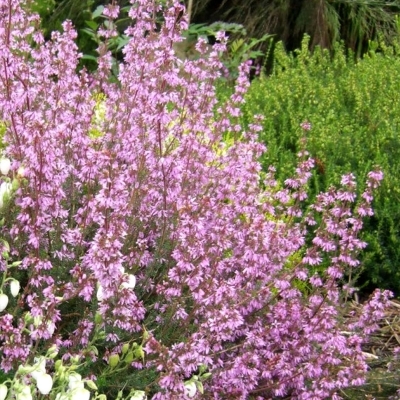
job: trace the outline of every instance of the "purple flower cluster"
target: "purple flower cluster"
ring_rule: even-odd
[[[342,321],[345,308],[340,282],[357,263],[356,253],[366,245],[358,239],[362,216],[371,215],[372,191],[383,177],[378,171],[370,174],[367,188],[354,212],[356,198],[354,176],[343,176],[342,187],[320,195],[308,214],[303,214],[301,206],[314,162],[304,153],[300,155],[298,170],[282,187],[274,179],[273,168],[263,176],[258,160],[265,148],[257,141],[258,123],[245,130],[240,123],[240,110],[248,85],[249,65],[242,65],[234,94],[226,104],[217,109],[215,83],[224,67],[218,59],[225,46],[223,35],[208,56],[178,63],[172,47],[186,26],[182,6],[177,1],[164,11],[164,25],[156,26],[154,15],[162,10],[150,0],[136,2],[129,15],[135,22],[125,33],[132,38],[125,48],[118,83],[110,82],[111,55],[100,45],[99,69],[93,75],[77,70],[79,55],[74,41],[77,36],[69,21],[47,43],[36,27],[38,17],[26,15],[18,0],[0,0],[0,118],[6,125],[7,156],[12,160],[12,170],[24,167],[24,176],[13,196],[13,205],[1,234],[11,240],[13,255],[28,278],[12,314],[0,313],[1,368],[6,371],[16,369],[20,363],[35,356],[37,349],[56,343],[65,360],[72,356],[93,361],[116,351],[122,338],[143,338],[145,362],[134,361],[131,368],[157,370],[157,380],[146,389],[156,399],[185,399],[185,383],[203,365],[211,375],[204,382],[204,399],[264,399],[288,396],[298,399],[337,398],[338,389],[363,383],[367,366],[360,347],[381,316],[390,293],[376,293],[359,317],[354,317],[349,327]],[[79,320],[70,332],[63,331],[66,304],[79,303]],[[102,135],[91,137],[97,94],[104,97],[105,118],[97,123]],[[104,342],[106,354],[97,355],[87,347],[99,328],[108,332]],[[119,9],[110,6],[104,14],[115,19]],[[226,143],[221,139],[227,134],[235,138],[234,143]],[[196,50],[206,53],[205,45],[200,41]]]

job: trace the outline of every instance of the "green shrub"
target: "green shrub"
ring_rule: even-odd
[[[346,57],[345,50],[337,44],[333,55],[318,48],[311,54],[308,50],[308,37],[304,38],[301,50],[288,55],[281,44],[277,45],[274,56],[274,68],[271,76],[263,76],[253,81],[245,105],[245,115],[249,116],[259,113],[265,117],[261,139],[269,148],[263,160],[263,166],[276,165],[278,178],[282,181],[295,169],[296,157],[303,132],[299,124],[308,120],[313,127],[307,134],[307,147],[316,161],[316,166],[310,192],[312,197],[329,186],[338,183],[342,174],[352,171],[356,176],[361,188],[366,174],[374,164],[380,165],[385,174],[385,181],[374,202],[375,217],[368,222],[364,239],[369,244],[363,254],[360,283],[367,291],[375,286],[389,288],[400,293],[400,278],[399,259],[400,237],[399,233],[400,219],[399,199],[400,195],[400,58],[392,48],[380,53],[373,53],[355,64],[352,57]]]

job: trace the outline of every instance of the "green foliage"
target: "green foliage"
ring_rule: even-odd
[[[221,55],[221,60],[226,68],[228,76],[222,79],[224,82],[233,83],[238,76],[238,68],[241,63],[250,60],[254,61],[252,68],[256,70],[256,65],[260,64],[259,60],[265,57],[265,49],[269,49],[272,43],[273,35],[265,34],[258,38],[249,36],[247,31],[243,25],[235,23],[227,23],[222,21],[218,21],[210,24],[203,23],[201,24],[194,23],[190,24],[187,30],[183,32],[185,40],[179,43],[174,43],[174,50],[177,56],[182,60],[187,59],[191,60],[196,59],[199,55],[195,47],[199,38],[204,38],[212,43],[219,32],[224,32],[229,37],[227,51]]]
[[[217,6],[210,0],[193,3],[193,19],[211,21],[218,19],[222,19],[227,22],[233,21],[244,25],[250,37],[260,37],[264,34],[275,34],[278,40],[282,40],[287,48],[294,49],[298,47],[304,34],[309,34],[311,38],[310,43],[311,49],[317,46],[332,49],[337,40],[343,40],[346,46],[360,55],[364,53],[366,44],[380,35],[384,38],[386,42],[390,43],[396,32],[396,16],[400,9],[400,2],[396,0],[323,0],[318,1],[304,0],[248,0],[220,1]],[[186,0],[187,4],[191,0]]]
[[[367,173],[376,163],[383,169],[385,176],[384,182],[376,197],[374,204],[375,216],[367,223],[363,239],[370,244],[362,255],[362,275],[359,282],[369,289],[373,286],[392,289],[400,294],[400,253],[400,209],[398,205],[400,198],[400,58],[396,53],[396,49],[385,48],[382,53],[372,53],[356,64],[351,57],[346,58],[344,47],[337,44],[334,49],[334,55],[317,47],[311,55],[309,51],[309,38],[305,37],[300,50],[288,55],[281,44],[277,45],[274,55],[274,68],[272,74],[253,81],[245,106],[245,115],[250,116],[257,113],[265,116],[263,131],[260,135],[261,140],[267,144],[268,150],[261,161],[266,169],[270,165],[276,165],[279,180],[283,181],[295,168],[296,156],[303,133],[299,125],[304,121],[309,121],[313,127],[307,134],[307,148],[316,161],[316,168],[310,183],[311,197],[333,184],[338,184],[343,173],[354,172],[361,187]]]
[[[50,16],[54,11],[56,4],[57,3],[53,0],[33,0],[30,4],[30,8],[34,13],[38,13],[41,17],[42,18],[46,18]]]
[[[99,5],[94,11],[89,14],[89,18],[84,21],[85,27],[79,30],[80,34],[92,43],[83,50],[83,55],[82,59],[85,65],[94,70],[97,66],[97,60],[98,54],[97,49],[104,40],[98,33],[99,28],[105,28],[110,30],[115,29],[117,33],[117,35],[106,40],[107,49],[112,52],[112,69],[114,77],[118,77],[119,63],[117,63],[123,59],[122,51],[123,47],[128,43],[128,37],[122,32],[125,30],[127,21],[131,21],[128,17],[128,12],[131,6],[122,7],[120,16],[117,20],[113,21],[103,15],[104,5]]]
[[[6,127],[4,123],[1,120],[0,122],[0,151],[4,150],[5,146],[3,142],[3,138],[6,131]]]
[[[104,5],[109,3],[102,0],[28,0],[25,6],[30,11],[39,14],[41,18],[41,28],[46,38],[49,39],[53,31],[62,31],[62,23],[66,20],[71,20],[78,34],[77,44],[83,56],[80,60],[79,68],[84,67],[93,72],[97,67],[98,47],[103,40],[98,34],[98,29],[112,23],[107,18],[101,15],[104,9]],[[130,22],[127,13],[130,7],[128,0],[122,0],[118,2],[121,7],[121,16],[114,24],[120,34],[115,38],[110,38],[107,43],[108,49],[112,51],[114,57],[112,58],[114,75],[118,75],[118,65],[117,60],[122,59],[121,49],[127,42],[127,38],[123,33]]]
[[[32,0],[27,5],[30,10],[37,13],[41,16],[43,31],[48,39],[52,31],[61,30],[62,22],[68,19],[72,21],[78,33],[77,44],[83,55],[80,61],[80,67],[85,67],[91,71],[96,70],[99,45],[105,41],[99,34],[99,28],[115,29],[118,34],[106,40],[107,47],[112,53],[113,73],[115,79],[118,75],[118,64],[123,59],[122,50],[129,40],[123,31],[132,23],[127,14],[131,6],[127,0],[120,1],[120,15],[114,22],[102,15],[106,2],[99,0]],[[247,60],[260,58],[264,55],[259,49],[262,44],[269,43],[272,36],[265,34],[258,38],[247,37],[247,32],[243,25],[235,23],[229,23],[218,21],[210,24],[190,24],[188,29],[183,34],[185,40],[179,43],[174,43],[174,49],[178,57],[182,59],[194,59],[200,55],[195,48],[197,41],[200,37],[212,38],[220,31],[225,31],[231,38],[228,51],[223,57],[223,61],[229,73],[229,78],[232,82],[237,76],[238,65]],[[161,22],[163,16],[157,15]],[[161,4],[165,1],[157,0]]]

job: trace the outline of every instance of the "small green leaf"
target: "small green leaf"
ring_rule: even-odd
[[[204,394],[204,388],[202,382],[198,381],[195,381],[196,386],[198,391],[202,394]]]
[[[208,373],[204,373],[201,377],[202,382],[203,381],[209,378],[209,376],[210,378],[212,374],[210,372],[206,372]]]
[[[97,347],[93,346],[90,346],[88,350],[93,352],[97,357],[99,354]]]
[[[98,390],[98,389],[95,383],[91,380],[86,380],[85,382],[90,389],[94,390]]]
[[[123,35],[122,37],[118,37],[117,41],[118,45],[117,47],[117,51],[124,47],[125,45],[129,43],[130,38],[127,36]]]
[[[207,368],[204,364],[200,364],[199,367],[199,372],[201,376],[207,369]]]
[[[97,62],[97,57],[90,55],[84,54],[86,55],[84,55],[80,58],[83,59],[95,61]]]
[[[91,37],[91,38],[97,42],[98,41],[97,34],[96,32],[91,29],[87,28],[84,28],[79,31],[82,32],[86,34]]]
[[[10,266],[11,267],[16,267],[22,264],[22,261],[17,261],[13,262]]]
[[[0,240],[3,244],[5,248],[5,251],[9,252],[10,251],[10,247],[8,242],[6,240],[2,239],[0,239]]]
[[[92,19],[98,18],[98,17],[102,15],[104,8],[104,7],[105,6],[102,5],[98,6],[92,14]]]
[[[85,21],[85,24],[94,31],[96,31],[99,25],[94,21],[90,20],[89,21]]]

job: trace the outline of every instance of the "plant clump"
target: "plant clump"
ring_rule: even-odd
[[[76,34],[69,21],[46,43],[37,27],[38,17],[25,14],[18,0],[0,0],[0,119],[5,123],[5,154],[11,165],[1,180],[9,185],[0,211],[2,218],[0,369],[8,376],[0,390],[9,398],[89,399],[120,398],[165,400],[192,398],[200,399],[337,398],[339,389],[363,383],[367,365],[360,345],[376,327],[391,293],[377,291],[348,325],[343,321],[344,296],[353,290],[342,282],[357,263],[356,253],[366,245],[358,237],[364,216],[371,215],[372,193],[383,177],[379,170],[370,171],[366,189],[356,204],[354,175],[343,176],[340,188],[321,193],[307,214],[300,207],[307,196],[307,184],[314,162],[303,149],[295,175],[278,186],[272,167],[263,175],[258,159],[266,149],[256,137],[260,128],[257,118],[246,131],[239,123],[240,109],[248,84],[249,64],[241,65],[234,94],[225,104],[217,104],[215,87],[223,66],[219,58],[225,47],[225,35],[221,33],[208,56],[178,63],[173,47],[186,27],[182,6],[176,1],[164,9],[151,0],[136,1],[128,13],[134,24],[124,32],[131,40],[126,44],[117,82],[111,78],[111,56],[104,45],[100,47],[97,72],[76,71],[80,57],[75,44]],[[103,14],[111,20],[119,17],[117,5],[106,6]],[[197,52],[208,52],[205,41],[198,40]],[[314,269],[323,261],[329,264],[323,271]],[[162,11],[165,19],[161,27],[156,21]],[[104,38],[117,34],[104,28]],[[101,97],[101,119],[96,115]],[[229,134],[229,145],[221,139]]]

